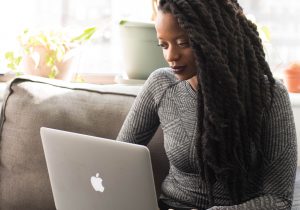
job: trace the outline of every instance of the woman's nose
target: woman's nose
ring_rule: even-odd
[[[176,61],[180,58],[180,54],[178,50],[177,49],[173,47],[169,47],[165,52],[164,55],[165,53],[165,58],[167,62],[171,62]]]

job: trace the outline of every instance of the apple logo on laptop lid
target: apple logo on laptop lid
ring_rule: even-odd
[[[92,176],[90,180],[91,180],[91,183],[95,191],[99,192],[103,192],[104,190],[104,186],[102,184],[103,179],[100,177],[99,178],[99,173],[97,173],[96,176]]]

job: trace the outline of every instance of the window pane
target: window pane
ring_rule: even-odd
[[[121,69],[118,48],[115,44],[118,36],[116,28],[118,20],[122,18],[128,18],[142,20],[149,20],[151,15],[151,0],[56,0],[0,0],[0,22],[2,29],[0,35],[0,66],[3,71],[3,58],[2,54],[7,50],[12,50],[16,44],[17,46],[16,37],[24,28],[50,28],[67,27],[75,30],[81,30],[86,27],[97,26],[98,29],[91,42],[83,47],[81,52],[76,58],[73,67],[76,71],[83,72],[120,72]],[[269,26],[271,34],[271,44],[268,48],[267,55],[268,60],[273,71],[277,71],[282,70],[283,64],[295,60],[299,60],[300,44],[300,39],[298,35],[300,31],[299,13],[300,9],[300,0],[240,0],[240,4],[244,7],[246,13],[253,14],[259,24]]]
[[[77,27],[86,28],[92,26],[97,26],[97,31],[94,35],[91,42],[86,45],[81,49],[81,53],[78,55],[73,64],[73,68],[78,72],[92,73],[97,72],[114,72],[117,70],[112,68],[112,47],[111,49],[112,41],[112,7],[111,9],[112,4],[111,0],[63,0],[63,8],[62,20],[61,24],[65,27]]]
[[[150,17],[150,10],[151,0],[129,0],[125,1],[121,0],[44,0],[9,0],[6,1],[0,0],[0,24],[5,30],[0,35],[0,52],[1,56],[0,61],[3,60],[3,53],[8,50],[13,50],[17,44],[16,37],[26,28],[51,28],[68,27],[76,30],[92,26],[96,26],[98,30],[94,35],[91,42],[83,47],[73,63],[73,68],[79,72],[119,72],[120,68],[118,64],[120,60],[117,55],[116,48],[112,48],[113,44],[113,37],[117,37],[117,34],[112,34],[116,32],[115,28],[119,19],[123,17],[133,17],[143,19]],[[141,8],[138,13],[135,10],[136,8]],[[1,68],[3,71],[3,64]]]
[[[267,56],[268,60],[273,72],[278,73],[282,72],[282,71],[289,61],[290,62],[300,60],[300,40],[299,36],[300,30],[300,21],[299,23],[300,15],[300,0],[290,0],[286,1],[282,0],[240,0],[240,4],[244,7],[245,12],[252,14],[256,17],[256,21],[261,24],[269,27],[271,37],[271,41]]]

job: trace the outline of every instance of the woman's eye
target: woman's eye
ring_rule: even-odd
[[[167,49],[167,45],[163,43],[159,43],[158,46],[162,47],[163,49]]]
[[[189,44],[189,42],[180,42],[179,41],[178,46],[183,48],[191,46]]]

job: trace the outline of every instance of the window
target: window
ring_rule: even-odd
[[[16,45],[16,36],[25,28],[36,27],[72,27],[82,29],[91,26],[97,26],[98,29],[91,42],[85,46],[80,54],[76,59],[74,67],[76,72],[85,73],[108,73],[119,74],[121,71],[121,62],[118,53],[118,46],[113,45],[117,35],[116,25],[119,19],[125,17],[130,17],[139,19],[150,19],[151,13],[151,0],[64,0],[3,0],[0,4],[0,24],[2,28],[0,36],[0,54]],[[276,72],[281,71],[284,65],[293,60],[299,60],[300,53],[300,24],[299,20],[300,0],[291,0],[287,1],[277,0],[239,0],[246,13],[252,14],[256,17],[256,21],[261,24],[268,26],[271,33],[271,48],[268,52],[267,58],[273,71]],[[2,57],[0,60],[1,72],[4,68],[1,64]]]
[[[283,70],[289,62],[300,61],[300,24],[299,20],[300,16],[300,0],[290,0],[286,1],[280,0],[238,0],[244,9],[245,13],[252,14],[256,17],[257,22],[268,27],[270,31],[271,39],[271,44],[269,50],[267,50],[267,59],[273,72],[276,74],[281,74]]]
[[[8,50],[12,50],[17,44],[16,36],[26,28],[53,28],[64,27],[81,29],[93,26],[97,26],[97,31],[92,38],[91,42],[83,47],[81,53],[76,58],[73,66],[77,72],[84,73],[111,73],[116,74],[120,73],[120,58],[114,45],[114,41],[116,36],[118,21],[122,18],[128,18],[149,19],[151,12],[151,0],[84,0],[27,0],[7,0],[0,3],[0,24],[2,28],[0,36],[0,54]],[[2,73],[5,67],[0,64]],[[135,8],[143,8],[137,12]]]

